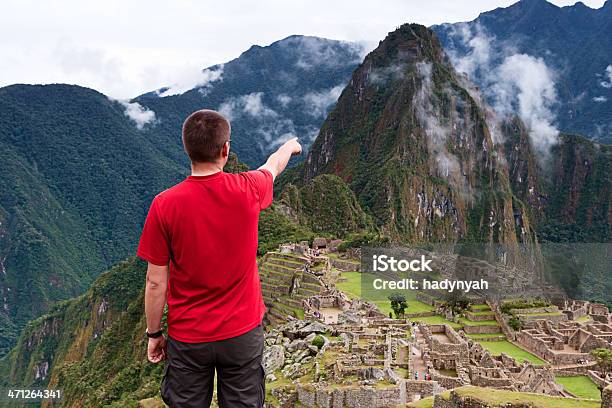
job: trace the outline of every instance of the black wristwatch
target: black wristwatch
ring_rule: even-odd
[[[148,328],[145,332],[145,335],[149,338],[157,338],[163,335],[163,331],[161,328],[159,331],[151,333],[148,332]]]

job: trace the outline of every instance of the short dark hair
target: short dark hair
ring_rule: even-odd
[[[216,111],[203,109],[192,113],[185,121],[182,128],[182,137],[184,148],[187,154],[192,162],[215,162],[219,157],[224,144],[230,140],[231,127],[229,122],[226,118]]]

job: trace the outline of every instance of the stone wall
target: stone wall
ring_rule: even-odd
[[[377,388],[368,386],[355,388],[351,387],[335,388],[333,386],[325,387],[317,387],[310,385],[296,385],[298,402],[307,407],[314,408],[341,408],[345,407],[352,408],[380,408],[400,405],[406,402],[405,396],[404,383],[398,385],[381,388]]]
[[[359,271],[361,270],[361,266],[359,262],[341,259],[330,257],[330,260],[331,266],[342,271],[348,271],[346,272],[355,271]]]
[[[602,399],[602,403],[601,407],[604,408],[612,408],[612,385],[607,387],[606,387],[603,392]]]
[[[466,311],[465,313],[467,318],[472,321],[483,321],[494,320],[495,316],[494,312],[492,312],[488,314],[476,314],[470,311]]]
[[[518,318],[520,319],[524,326],[530,326],[534,325],[538,321],[545,320],[550,321],[556,324],[567,321],[568,317],[566,314],[560,314],[554,315],[550,314],[546,315],[533,315],[517,314]]]
[[[511,314],[538,314],[555,313],[559,312],[559,310],[557,306],[549,306],[547,307],[526,308],[522,309],[512,309],[510,310]]]
[[[501,330],[499,326],[464,326],[463,329],[466,334],[490,334],[497,333]]]
[[[435,381],[413,380],[406,380],[404,383],[405,391],[407,400],[413,400],[413,397],[418,394],[422,398],[428,397],[440,392],[440,388],[439,384]]]

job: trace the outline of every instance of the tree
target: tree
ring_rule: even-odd
[[[446,296],[445,305],[447,308],[453,311],[453,313],[460,313],[464,311],[469,305],[469,300],[464,294],[459,292],[453,291]]]
[[[612,370],[612,350],[604,348],[598,348],[591,351],[590,353],[596,360],[601,370],[604,379],[607,378],[608,373]]]
[[[513,330],[517,331],[521,329],[522,325],[521,321],[520,320],[517,316],[514,315],[509,319],[508,324]]]
[[[387,297],[390,300],[392,309],[395,314],[395,317],[399,319],[405,316],[405,311],[408,307],[405,296],[398,294],[393,294]]]

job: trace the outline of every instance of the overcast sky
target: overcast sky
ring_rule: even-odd
[[[516,0],[365,0],[239,0],[203,1],[175,0],[171,1],[147,0],[66,0],[60,1],[0,0],[0,86],[16,83],[71,83],[90,87],[116,98],[129,98],[196,75],[201,68],[233,59],[254,44],[265,45],[293,34],[305,34],[337,39],[375,43],[400,24],[414,22],[427,25],[472,20],[481,12],[512,4]],[[605,0],[582,0],[590,7],[600,8]],[[571,5],[576,1],[553,0],[554,5]]]

